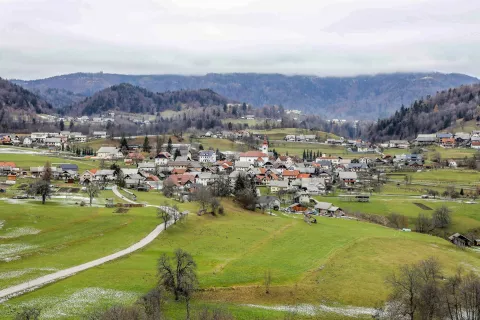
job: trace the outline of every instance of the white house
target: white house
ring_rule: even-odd
[[[104,159],[108,159],[123,158],[123,155],[120,150],[116,147],[101,147],[97,152],[97,158]]]
[[[61,138],[47,138],[43,141],[45,141],[45,145],[49,146],[50,147],[61,147]]]
[[[212,150],[208,150],[204,151],[200,151],[199,154],[199,162],[205,163],[206,162],[215,163],[216,161],[216,152]]]
[[[247,162],[254,163],[260,158],[264,162],[268,161],[268,154],[265,153],[260,151],[247,151],[249,152],[241,153],[240,156],[240,162]]]
[[[87,141],[87,137],[85,135],[81,134],[80,135],[76,135],[74,138],[75,142],[81,142],[79,143],[85,142]]]
[[[25,137],[23,140],[22,144],[25,146],[30,146],[32,143],[32,139],[28,137]]]
[[[44,143],[42,142],[44,142],[47,137],[48,139],[48,134],[46,133],[36,132],[32,132],[31,134],[31,138],[32,142]]]
[[[205,186],[214,182],[218,177],[218,175],[210,173],[204,172],[206,173],[199,173],[196,179],[196,183]]]
[[[94,131],[93,133],[93,137],[96,139],[103,139],[107,138],[107,132],[103,131]]]

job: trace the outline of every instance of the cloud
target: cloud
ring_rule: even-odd
[[[177,73],[186,74],[202,74],[210,72],[273,72],[293,74],[346,75],[401,71],[426,71],[459,72],[480,76],[480,68],[475,58],[480,56],[480,2],[475,0],[459,0],[454,3],[446,0],[328,0],[318,1],[248,0],[236,1],[214,0],[139,0],[134,2],[123,0],[0,0],[0,77],[31,79],[72,72],[107,72],[141,74]]]

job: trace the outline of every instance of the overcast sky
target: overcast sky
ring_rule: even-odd
[[[400,71],[432,71],[464,73],[480,77],[480,0],[241,0],[0,0],[0,77],[32,79],[74,72],[99,72],[141,74],[202,74],[212,72],[250,72],[328,75],[350,75]]]

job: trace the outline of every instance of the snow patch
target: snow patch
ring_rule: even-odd
[[[8,239],[15,238],[27,235],[31,235],[38,234],[41,230],[35,228],[29,227],[22,227],[20,228],[12,228],[6,229],[7,233],[3,235],[0,236],[0,239]]]
[[[0,244],[0,260],[2,260],[8,262],[14,260],[21,259],[18,255],[28,250],[30,250],[38,247],[39,246],[20,243],[15,243],[13,244]]]
[[[269,310],[298,313],[310,316],[313,316],[319,313],[325,312],[330,313],[334,313],[339,314],[344,316],[355,317],[365,315],[373,315],[378,311],[374,308],[356,307],[353,306],[335,307],[323,305],[319,305],[303,304],[295,306],[282,305],[272,306],[259,305],[251,304],[247,304],[248,307],[264,309]]]
[[[26,274],[31,273],[37,271],[50,271],[48,272],[58,271],[58,269],[54,268],[28,268],[21,270],[17,270],[0,273],[0,279],[10,279],[17,278]]]
[[[21,307],[37,307],[42,309],[42,319],[51,319],[79,317],[87,313],[94,308],[103,305],[122,304],[134,301],[137,298],[138,294],[134,292],[124,291],[94,287],[79,290],[66,297],[47,297],[35,299],[25,303],[21,304]]]

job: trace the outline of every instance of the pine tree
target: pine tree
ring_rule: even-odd
[[[306,152],[304,148],[303,153],[303,157],[302,157],[305,162],[306,159]]]
[[[171,137],[169,137],[167,145],[167,147],[166,151],[169,153],[173,152],[172,151],[172,142]]]
[[[144,139],[143,145],[142,150],[143,148],[143,152],[150,152],[151,148],[149,142],[148,136],[146,135]]]

